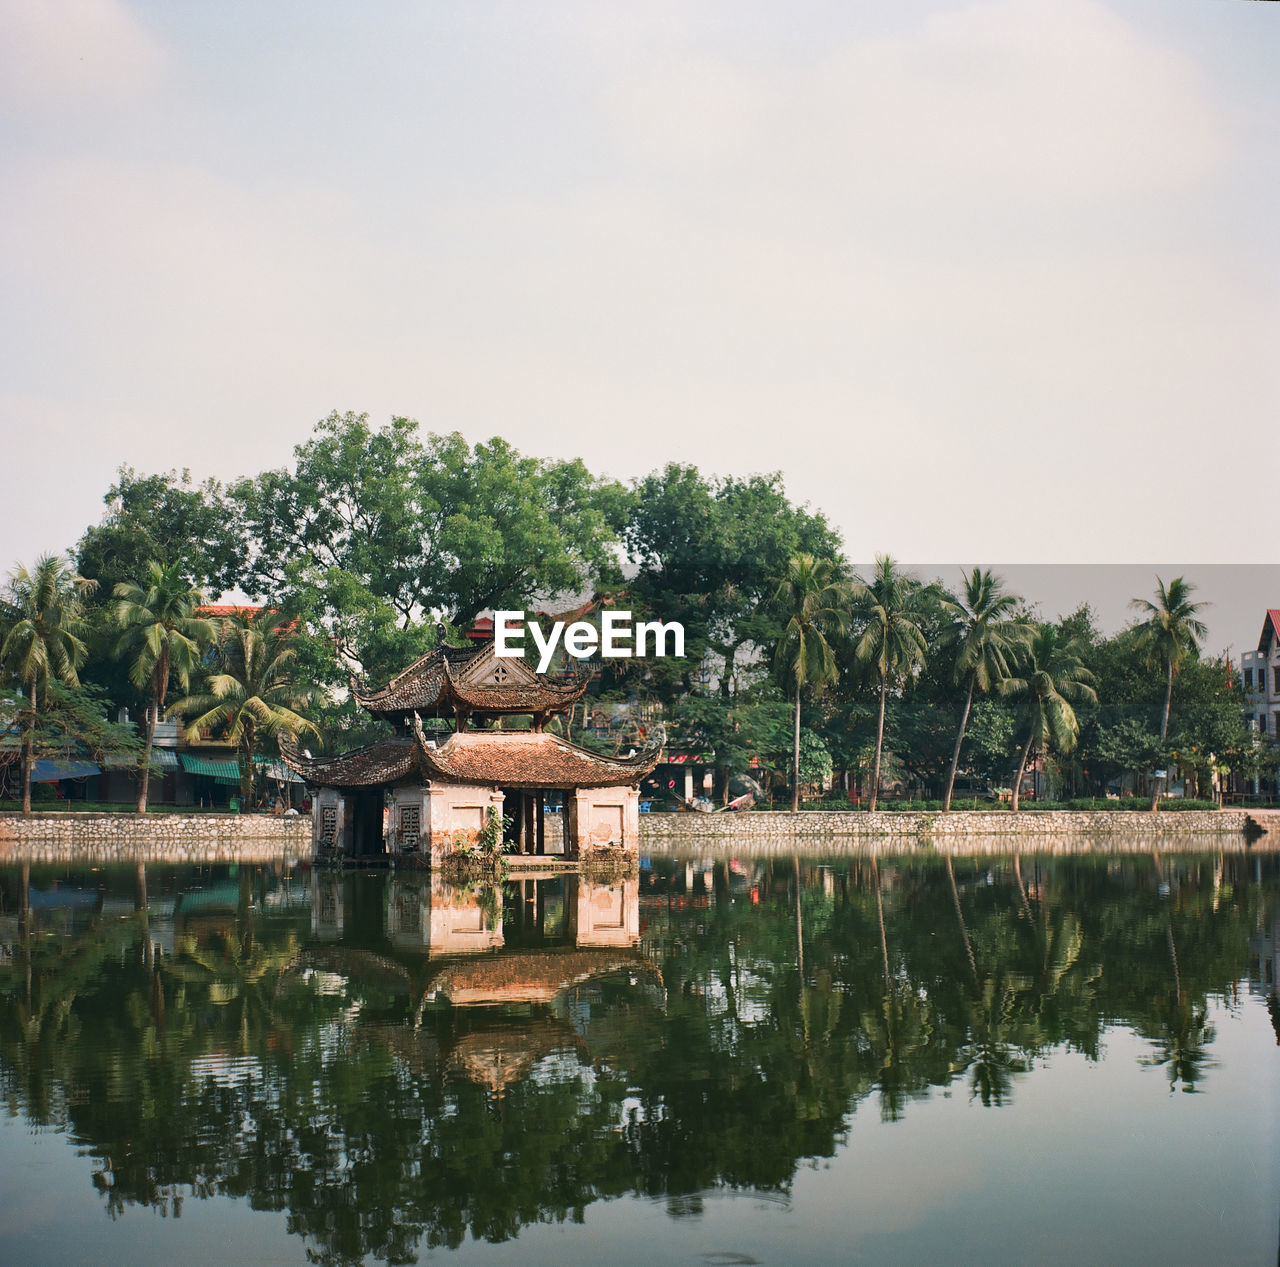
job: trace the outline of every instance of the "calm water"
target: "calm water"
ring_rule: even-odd
[[[1186,857],[780,860],[655,859],[634,879],[613,886],[564,877],[485,890],[450,887],[437,880],[252,867],[0,870],[0,1260],[7,1262],[655,1262],[1276,1262],[1280,1243],[1280,1015],[1275,972],[1280,920],[1280,869],[1274,856],[1231,853]]]

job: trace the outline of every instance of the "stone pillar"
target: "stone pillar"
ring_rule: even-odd
[[[314,795],[312,805],[312,838],[313,850],[318,857],[336,853],[345,856],[350,850],[350,829],[345,798],[335,788],[321,787]]]

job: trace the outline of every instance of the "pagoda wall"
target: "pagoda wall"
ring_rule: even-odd
[[[492,809],[502,816],[504,797],[498,787],[435,783],[421,791],[423,807],[423,850],[429,849],[431,865],[439,865],[457,849],[460,839],[474,844]]]
[[[601,861],[613,858],[639,858],[639,792],[634,786],[579,789],[567,794],[567,849],[573,852],[575,844],[578,858],[583,861]]]

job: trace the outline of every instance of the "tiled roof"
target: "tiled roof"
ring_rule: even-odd
[[[289,768],[313,785],[343,788],[395,783],[415,774],[418,768],[415,756],[418,747],[416,739],[402,736],[391,738],[333,758],[309,758],[302,755],[293,740],[282,735],[279,742],[282,759]]]
[[[633,785],[654,769],[662,740],[648,744],[631,758],[615,758],[598,755],[549,733],[529,731],[463,731],[452,735],[441,747],[420,746],[417,751],[423,776],[443,782],[530,788],[571,788]]]
[[[1280,609],[1268,609],[1258,646],[1258,651],[1265,651],[1272,640],[1280,639]]]
[[[439,647],[419,659],[377,691],[367,691],[353,680],[352,693],[358,704],[377,716],[402,716],[410,712],[450,715],[458,705],[465,711],[504,714],[549,714],[567,710],[585,692],[589,679],[588,674],[559,679],[526,671],[520,662],[511,662],[511,682],[506,685],[480,685],[463,681],[472,665],[489,654],[492,643],[478,648]]]

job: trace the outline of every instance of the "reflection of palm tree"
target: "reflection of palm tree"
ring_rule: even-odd
[[[1205,1069],[1214,1066],[1209,1054],[1209,1044],[1215,1039],[1215,1031],[1208,1022],[1207,1007],[1194,1005],[1179,994],[1166,997],[1165,1003],[1157,1009],[1156,1016],[1159,1034],[1154,1043],[1155,1052],[1141,1062],[1146,1066],[1167,1069],[1170,1090],[1180,1089],[1185,1092],[1194,1094]]]

